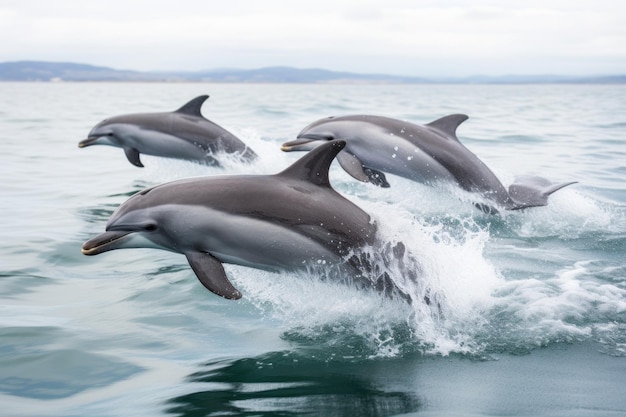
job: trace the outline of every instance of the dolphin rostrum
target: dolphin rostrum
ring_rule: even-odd
[[[256,153],[234,135],[215,123],[203,117],[201,113],[202,104],[208,99],[209,95],[203,95],[193,99],[175,111],[171,112],[132,114],[122,115],[109,118],[97,124],[90,132],[87,139],[81,141],[78,146],[82,148],[92,145],[108,145],[122,148],[130,163],[139,167],[144,167],[139,157],[142,154],[204,162],[210,165],[220,166],[218,158],[220,153],[230,154],[244,161],[252,161],[257,157]]]
[[[420,125],[387,117],[368,115],[357,115],[325,118],[314,122],[303,129],[295,140],[283,144],[281,150],[286,151],[310,150],[324,142],[337,139],[346,141],[347,145],[337,158],[343,169],[356,179],[389,188],[384,172],[389,173],[422,183],[431,183],[442,181],[454,183],[466,191],[477,193],[507,210],[514,210],[547,205],[548,197],[556,191],[575,182],[554,184],[544,178],[532,176],[520,177],[507,190],[491,170],[459,141],[456,135],[457,127],[469,117],[462,114],[453,114],[441,118],[425,125]],[[498,212],[494,208],[481,204],[476,205],[487,212]]]
[[[109,220],[104,233],[84,243],[82,253],[86,255],[96,255],[109,250],[124,248],[157,248],[184,254],[200,282],[213,293],[229,299],[239,299],[241,294],[226,277],[223,262],[268,270],[293,270],[319,265],[342,265],[354,250],[374,242],[377,228],[368,214],[335,191],[330,185],[328,171],[333,160],[345,145],[344,141],[334,141],[323,145],[308,153],[282,172],[272,175],[256,175],[220,176],[184,179],[156,186],[137,193],[121,205]]]

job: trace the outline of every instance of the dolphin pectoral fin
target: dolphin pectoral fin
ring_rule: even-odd
[[[477,202],[475,202],[474,205],[476,208],[486,214],[493,215],[498,215],[499,213],[498,209],[497,209],[491,205],[483,203]]]
[[[337,159],[343,169],[354,178],[360,181],[365,182],[370,182],[368,175],[364,171],[362,162],[356,156],[345,151],[338,153]]]
[[[368,177],[369,181],[370,182],[375,185],[384,188],[389,188],[390,184],[387,182],[386,177],[383,172],[368,167],[364,167],[363,170]]]
[[[127,158],[130,163],[138,167],[144,167],[140,160],[140,153],[134,148],[126,147],[128,148],[124,148],[124,151]]]
[[[390,186],[386,179],[385,175],[380,171],[364,166],[360,159],[354,155],[344,151],[338,154],[337,159],[344,170],[354,178],[363,182],[369,182],[380,187],[387,188]]]
[[[203,286],[215,294],[225,298],[233,300],[240,299],[242,295],[230,282],[227,277],[222,263],[216,258],[208,253],[202,252],[187,252],[185,254],[192,269]]]
[[[577,181],[555,184],[544,178],[533,176],[525,176],[516,179],[514,183],[509,186],[509,195],[514,204],[507,209],[516,210],[520,209],[547,205],[549,196],[555,192],[569,185],[576,183]]]

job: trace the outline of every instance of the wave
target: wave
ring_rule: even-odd
[[[316,347],[330,355],[348,358],[394,357],[416,352],[429,355],[465,354],[475,357],[484,357],[496,352],[524,352],[546,344],[586,340],[600,341],[607,354],[624,355],[624,270],[614,265],[621,275],[608,283],[604,277],[611,274],[605,262],[597,263],[592,259],[580,260],[572,252],[578,247],[587,250],[601,244],[604,253],[607,245],[624,246],[625,222],[620,210],[609,203],[599,201],[572,186],[552,196],[547,207],[489,215],[474,209],[472,195],[449,187],[429,187],[394,177],[392,189],[383,189],[356,182],[334,164],[331,176],[335,188],[371,214],[378,225],[381,241],[394,245],[401,242],[406,250],[400,257],[385,261],[378,250],[369,251],[369,256],[377,260],[378,270],[387,273],[394,285],[410,296],[410,302],[346,284],[318,271],[295,273],[273,273],[228,265],[227,269],[248,303],[281,328],[283,339],[302,347]],[[174,160],[155,159],[157,165],[142,171],[141,183],[155,183],[187,176],[277,172],[299,157],[278,152],[276,139],[259,137],[255,130],[245,130],[245,139],[261,157],[253,164],[243,164],[236,160],[226,162],[227,170]],[[604,313],[596,314],[599,305]]]

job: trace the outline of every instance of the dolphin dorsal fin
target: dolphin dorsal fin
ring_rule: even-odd
[[[323,144],[310,151],[286,169],[276,175],[280,176],[294,178],[310,182],[317,185],[330,187],[328,171],[332,162],[340,151],[346,146],[346,142],[341,140],[335,140]]]
[[[459,141],[456,135],[456,131],[459,125],[469,118],[464,114],[452,114],[438,119],[425,125],[434,128],[438,130],[447,136]]]
[[[182,113],[193,116],[197,116],[202,117],[201,108],[203,104],[209,97],[209,95],[202,95],[193,99],[175,111],[178,113]]]

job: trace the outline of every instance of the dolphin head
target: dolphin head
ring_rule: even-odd
[[[340,128],[341,123],[337,123],[336,118],[332,116],[327,118],[319,120],[305,127],[298,135],[296,140],[287,142],[281,146],[281,150],[286,152],[293,151],[309,151],[324,143],[338,139],[345,139],[345,137],[348,132],[343,132],[344,129]]]
[[[347,116],[337,117],[331,116],[314,122],[303,129],[298,135],[296,140],[284,143],[281,147],[284,152],[295,151],[308,151],[313,149],[322,144],[330,141],[339,140],[346,142],[346,148],[350,149],[371,135],[371,129],[380,129],[372,124],[370,120],[370,116]]]
[[[93,145],[99,145],[120,146],[119,138],[115,134],[115,130],[108,119],[99,123],[91,130],[87,136],[87,139],[84,139],[78,142],[78,148],[84,148]]]
[[[167,231],[170,227],[167,220],[166,207],[148,196],[151,189],[147,189],[135,195],[121,205],[108,221],[104,233],[91,239],[83,244],[81,252],[85,255],[96,255],[110,250],[126,248],[154,248],[180,252]]]
[[[87,138],[79,142],[78,146],[81,148],[93,145],[106,145],[124,148],[135,148],[139,146],[139,141],[145,136],[145,132],[150,130],[151,125],[153,130],[161,128],[161,124],[167,125],[167,118],[160,113],[152,114],[132,114],[116,116],[108,118],[95,125],[91,130]]]
[[[113,118],[111,119],[107,119],[97,124],[90,132],[87,138],[79,142],[78,147],[82,148],[93,145],[106,145],[118,147],[122,147],[123,139],[120,134],[119,123]]]
[[[140,115],[126,115],[113,117],[105,120],[97,124],[90,132],[87,139],[80,141],[78,145],[80,149],[86,147],[93,145],[105,145],[117,147],[123,149],[129,162],[138,167],[144,167],[139,158],[140,150],[145,151],[142,140],[145,135],[145,130],[142,124],[151,119],[149,115],[138,114]]]

